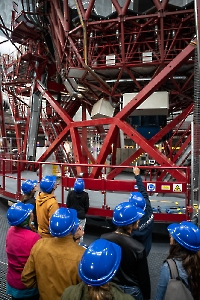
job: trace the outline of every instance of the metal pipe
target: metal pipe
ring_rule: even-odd
[[[200,35],[199,20],[199,15],[200,11],[199,2],[198,0],[194,0],[194,4],[195,10],[194,8],[195,14],[195,21],[196,29],[197,45],[197,51],[198,65],[199,71],[200,69]]]
[[[191,200],[190,205],[193,206],[194,200],[194,179],[193,181],[194,175],[194,122],[191,122]]]
[[[74,1],[76,5],[77,10],[81,24],[81,25],[83,29],[83,37],[84,53],[84,61],[87,66],[87,32],[86,27],[84,23],[82,15],[78,4],[77,0],[74,0]]]
[[[121,82],[133,82],[133,79],[118,79],[120,80],[114,79],[110,79],[112,80],[106,80],[107,83],[115,83],[116,81]],[[173,76],[173,79],[178,80],[184,80],[188,77],[184,76]],[[136,81],[150,81],[153,79],[151,78],[136,78]]]

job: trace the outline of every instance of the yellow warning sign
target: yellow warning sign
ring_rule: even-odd
[[[58,165],[52,165],[52,175],[59,176],[60,174],[60,170]]]
[[[182,184],[173,184],[173,191],[176,192],[182,192]]]
[[[161,185],[161,190],[170,190],[170,185]]]

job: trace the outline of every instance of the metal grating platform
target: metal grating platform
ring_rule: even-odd
[[[151,251],[148,257],[148,262],[150,275],[151,285],[151,299],[154,299],[156,294],[158,280],[159,280],[160,271],[161,265],[162,267],[163,262],[166,258],[167,257],[166,253],[153,253]]]
[[[0,300],[10,300],[12,296],[6,295],[6,278],[7,268],[7,264],[3,262],[0,262]]]

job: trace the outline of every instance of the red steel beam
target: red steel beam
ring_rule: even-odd
[[[195,41],[191,43],[170,62],[164,69],[145,86],[128,104],[114,117],[120,119],[124,119],[126,118],[141,104],[155,91],[171,76],[175,73],[178,68],[182,66],[191,56],[194,50],[194,46],[196,46],[196,38]]]
[[[130,137],[146,152],[161,165],[164,167],[173,167],[175,166],[173,162],[169,161],[167,157],[162,154],[158,149],[153,146],[149,144],[149,142],[134,129],[128,124],[120,120],[118,120],[118,125],[120,129]],[[169,172],[172,174],[173,178],[174,177],[179,181],[184,181],[185,179],[185,174],[182,172],[178,170],[174,170]]]
[[[162,8],[160,1],[161,0],[152,0],[152,1],[159,12],[161,10]],[[167,0],[167,1],[168,1],[169,0]]]
[[[107,135],[105,139],[99,154],[97,158],[97,164],[104,164],[108,155],[110,152],[110,148],[112,144],[113,144],[117,137],[118,131],[118,127],[115,125],[117,124],[111,124]],[[101,172],[101,168],[93,168],[90,176],[91,178],[95,178],[99,176]]]
[[[196,40],[193,40],[184,50],[178,54],[176,58],[172,60],[169,64],[140,91],[137,96],[136,96],[117,114],[114,118],[113,125],[111,126],[112,130],[110,128],[106,138],[103,145],[98,158],[98,163],[103,163],[107,156],[109,152],[108,148],[109,142],[108,138],[110,135],[110,129],[111,131],[111,137],[114,130],[113,126],[118,126],[117,125],[118,122],[127,117],[155,91],[171,76],[172,76],[177,69],[186,61],[190,58],[194,50],[194,46],[196,45]],[[147,146],[151,152],[155,155],[161,164],[166,163],[166,158],[164,161],[164,154],[163,156],[163,160],[161,160],[161,156],[156,153],[153,148]],[[100,173],[100,167],[98,171],[95,167],[92,172],[92,176],[97,177]],[[177,173],[180,172],[176,172],[175,177],[179,178],[185,176]],[[126,129],[126,125],[124,123],[123,129]],[[138,132],[134,134],[138,137]],[[142,136],[139,138],[144,140]],[[105,153],[102,152],[105,151]],[[130,129],[131,131],[131,126]],[[145,146],[145,141],[144,144]]]
[[[90,0],[86,11],[85,14],[84,18],[86,19],[84,20],[88,20],[90,16],[91,12],[95,2],[95,0]]]
[[[153,145],[164,136],[179,123],[180,123],[180,121],[186,118],[193,110],[193,104],[191,104],[191,105],[169,123],[161,130],[148,141],[149,145]],[[119,165],[122,166],[126,166],[128,165],[143,153],[145,151],[141,148]],[[117,169],[113,169],[108,175],[107,178],[110,179],[114,179],[117,175],[123,171],[123,167],[122,169],[116,168]]]
[[[6,137],[5,122],[4,115],[3,100],[1,86],[0,87],[0,115],[1,131],[1,135],[2,137]],[[6,143],[4,145],[4,139],[3,141],[3,147],[5,147]]]

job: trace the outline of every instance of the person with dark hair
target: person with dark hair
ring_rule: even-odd
[[[79,271],[79,275],[82,280],[82,282],[77,285],[74,285],[67,288],[62,295],[61,300],[131,300],[135,299],[129,295],[125,294],[115,283],[110,282],[114,275],[115,275],[120,263],[121,259],[121,249],[118,245],[103,239],[98,239],[91,244],[87,249],[83,255],[78,267]]]
[[[169,254],[167,259],[173,259],[176,265],[180,278],[184,281],[191,292],[194,300],[200,300],[200,231],[197,226],[190,222],[184,221],[179,224],[174,223],[169,225],[167,229],[168,229],[170,236],[170,247]],[[170,274],[170,270],[167,262],[165,261],[161,269],[155,300],[162,300],[164,299],[168,283],[171,278]]]
[[[37,285],[40,295],[40,300],[59,300],[66,287],[78,284],[81,280],[78,274],[78,265],[85,250],[74,241],[79,238],[83,233],[77,225],[76,221],[77,215],[76,210],[61,207],[51,216],[50,221],[49,230],[52,237],[51,239],[42,238],[33,248],[22,273],[21,280],[28,289],[36,285]]]
[[[129,198],[130,203],[131,202],[138,207],[139,207],[144,210],[144,214],[140,220],[139,222],[138,229],[133,231],[131,235],[133,238],[140,242],[145,246],[146,253],[147,257],[151,249],[152,243],[152,235],[154,224],[154,219],[153,210],[150,202],[149,197],[140,175],[140,170],[138,167],[134,167],[133,172],[135,176],[136,182],[136,184],[138,188],[138,192],[132,192]]]
[[[23,270],[25,264],[30,254],[32,248],[37,241],[40,240],[40,236],[35,232],[31,231],[30,223],[33,219],[33,215],[32,212],[34,208],[32,204],[26,204],[19,202],[10,207],[7,212],[7,218],[8,222],[11,226],[8,230],[6,238],[6,251],[8,263],[8,267],[6,279],[7,280],[6,293],[12,296],[12,300],[39,300],[39,295],[38,290],[35,286],[29,289],[28,290],[21,280],[21,274]]]
[[[56,197],[54,194],[54,192],[57,187],[57,177],[52,175],[47,175],[42,178],[40,182],[40,189],[41,191],[36,198],[36,210],[38,225],[38,233],[39,233],[41,237],[45,237],[49,238],[53,237],[50,235],[49,228],[49,222],[50,218],[53,214],[59,207]]]
[[[74,190],[70,191],[69,192],[67,197],[66,206],[69,208],[75,209],[77,212],[77,216],[79,220],[79,223],[83,230],[84,230],[86,222],[86,215],[88,211],[89,207],[89,197],[88,193],[84,191],[85,185],[84,180],[81,178],[77,178],[75,181],[74,186]],[[81,242],[83,242],[83,236],[81,239]]]
[[[22,202],[26,204],[29,203],[33,205],[34,206],[33,213],[34,216],[33,225],[34,226],[36,231],[37,231],[38,227],[36,211],[36,204],[35,193],[37,192],[38,188],[38,184],[37,180],[31,180],[29,179],[22,183],[21,187],[23,194],[21,199],[21,203]]]
[[[141,243],[131,237],[132,232],[138,228],[139,221],[144,214],[144,211],[140,208],[135,206],[129,202],[123,202],[118,205],[114,209],[112,221],[117,227],[116,231],[109,233],[103,234],[101,238],[105,239],[117,244],[121,247],[122,251],[122,257],[120,265],[115,275],[112,280],[112,282],[116,283],[124,292],[133,296],[137,300],[145,300],[150,299],[151,291],[149,272],[145,248]]]

